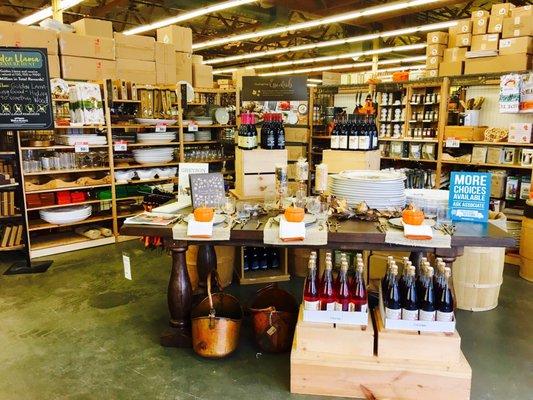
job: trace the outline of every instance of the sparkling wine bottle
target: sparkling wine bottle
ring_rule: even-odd
[[[406,290],[406,283],[409,267],[409,259],[406,257],[402,257],[402,261],[403,267],[402,274],[399,281],[400,295],[402,299],[404,298]]]
[[[350,311],[350,301],[351,297],[350,294],[350,290],[348,280],[348,265],[347,261],[342,261],[339,276],[339,284],[337,287],[338,293],[337,300],[335,306],[335,310],[340,311]]]
[[[391,273],[389,285],[387,289],[385,305],[385,313],[387,319],[393,319],[397,320],[401,319],[401,305],[400,296],[397,277],[398,271],[397,266],[393,265],[391,268]]]
[[[310,257],[308,264],[308,274],[305,285],[304,290],[304,310],[321,310],[319,292],[317,282],[317,277],[316,263],[315,259]]]
[[[451,276],[451,269],[445,266],[443,285],[440,296],[438,309],[437,310],[436,317],[437,321],[446,322],[450,322],[454,320],[453,299],[452,291],[449,286],[449,280]]]
[[[348,264],[346,253],[341,253],[340,258],[340,265],[342,266],[343,262],[344,263]],[[334,284],[336,289],[338,290],[340,284],[340,280],[341,276],[340,272],[339,272],[336,277]]]
[[[362,260],[357,264],[355,275],[352,284],[350,306],[350,311],[363,312],[368,312],[368,299],[366,286],[363,273],[364,268]]]
[[[331,263],[332,263],[332,257],[331,252],[327,252],[325,258],[325,265],[327,265],[328,261]],[[321,288],[323,284],[325,279],[326,272],[325,269],[321,277],[320,276],[320,281],[319,283]]]
[[[434,272],[432,267],[430,265],[427,269],[427,278],[424,282],[424,295],[420,300],[420,304],[419,319],[422,321],[435,321],[435,300],[434,295],[433,276]]]
[[[320,301],[322,310],[335,310],[336,299],[337,299],[333,278],[332,271],[332,264],[331,260],[326,260],[325,270],[324,275],[324,281],[320,289]]]
[[[382,293],[384,297],[385,298],[390,279],[392,263],[393,261],[393,257],[388,255],[387,260],[387,266],[386,273],[382,279],[381,281],[381,285]]]
[[[419,309],[415,279],[415,270],[413,266],[408,266],[405,284],[405,292],[402,298],[402,320],[419,320]]]

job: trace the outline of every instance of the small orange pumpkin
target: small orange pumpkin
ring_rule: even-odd
[[[194,217],[196,221],[201,222],[208,222],[212,220],[214,215],[214,210],[215,209],[203,206],[199,207],[194,210]]]
[[[404,223],[411,225],[420,225],[424,222],[425,216],[423,211],[415,208],[415,207],[411,205],[407,209],[402,212],[402,219]]]
[[[302,222],[304,218],[305,213],[303,208],[299,207],[288,207],[285,211],[284,215],[286,220],[289,222]]]

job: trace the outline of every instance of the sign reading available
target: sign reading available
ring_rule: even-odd
[[[491,177],[491,173],[465,172],[452,172],[450,178],[449,205],[452,220],[459,221],[487,222],[490,196]]]
[[[14,48],[0,48],[0,130],[17,130],[28,129],[32,130],[49,129],[53,127],[53,118],[51,102],[50,83],[46,49]]]
[[[241,100],[246,101],[299,101],[308,100],[307,85],[307,76],[276,76],[270,77],[248,76],[243,76],[243,86],[241,96]]]

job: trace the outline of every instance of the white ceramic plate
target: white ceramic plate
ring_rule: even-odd
[[[227,218],[223,215],[219,214],[215,214],[213,220],[213,224],[216,225],[223,223],[226,219]],[[192,214],[190,214],[183,220],[188,223],[191,219],[194,219],[194,215]]]
[[[397,218],[392,218],[388,220],[389,224],[396,228],[403,229],[403,221],[401,217]],[[435,221],[431,219],[425,219],[423,223],[424,225],[433,226],[435,225]]]
[[[304,222],[306,226],[308,226],[316,222],[317,220],[316,216],[314,216],[310,214],[305,214],[303,222]],[[274,220],[279,223],[282,216],[280,215],[276,216],[278,217],[274,217]]]
[[[177,120],[171,119],[158,119],[140,118],[136,118],[135,121],[142,125],[151,125],[164,124],[168,126],[171,126],[177,123]]]
[[[224,108],[217,108],[215,112],[215,118],[218,124],[224,125],[228,124],[229,120],[229,115],[228,111]]]

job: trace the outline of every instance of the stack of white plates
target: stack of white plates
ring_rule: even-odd
[[[186,142],[190,142],[195,141],[195,133],[184,133],[184,141]]]
[[[210,141],[211,139],[211,131],[207,130],[200,130],[202,131],[197,131],[195,134],[195,141]]]
[[[161,163],[165,163],[173,160],[174,148],[170,147],[162,147],[164,148],[144,149],[139,149],[133,150],[133,154],[135,161],[141,164]]]
[[[40,210],[39,214],[42,219],[49,223],[61,225],[62,224],[69,224],[79,222],[84,220],[88,218],[92,213],[92,209],[90,205],[83,206],[77,206],[61,208],[57,209],[45,210]]]
[[[364,201],[371,208],[381,210],[392,208],[404,207],[406,202],[404,182],[405,177],[403,174],[389,171],[377,171],[355,170],[353,171],[344,171],[330,177],[330,190],[332,194],[339,198],[346,199],[350,206],[354,206]]]
[[[86,143],[90,145],[103,145],[107,144],[107,140],[105,136],[100,136],[96,134],[72,134],[68,135],[56,135],[56,141],[58,144],[69,145],[74,145],[81,142]]]
[[[141,118],[137,118],[135,119],[138,124],[147,125],[158,125],[158,124],[170,126],[176,124],[178,120],[170,119],[159,119]]]
[[[141,133],[137,134],[137,141],[140,143],[152,144],[156,144],[169,143],[176,138],[176,132],[166,132],[158,133],[152,132],[154,133]]]
[[[426,189],[406,189],[406,198],[408,204],[413,204],[421,208],[428,205],[439,207],[448,207],[449,192],[448,190]]]
[[[209,126],[213,124],[213,121],[211,117],[206,117],[202,116],[200,117],[195,117],[196,122],[198,126]]]

